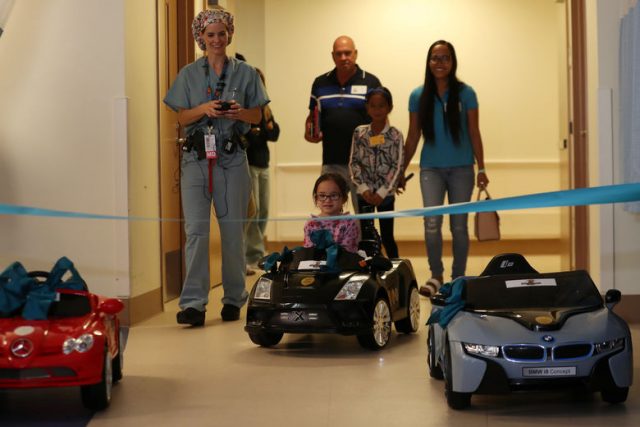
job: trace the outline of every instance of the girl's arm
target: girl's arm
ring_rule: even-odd
[[[357,127],[353,132],[349,167],[351,180],[356,187],[358,194],[362,194],[370,188],[364,181],[362,174],[362,159],[363,155],[360,142],[359,144],[360,139],[366,139],[366,133],[361,137]]]
[[[315,229],[312,225],[314,221],[307,221],[304,226],[304,238],[303,247],[307,248],[308,247],[313,247],[313,243],[312,243],[310,238],[311,232]]]
[[[410,112],[409,121],[409,127],[406,140],[404,146],[404,161],[403,168],[402,172],[406,171],[407,168],[416,151],[418,143],[420,139],[421,135],[421,130],[419,120],[419,112]]]
[[[357,252],[360,239],[360,230],[358,224],[356,220],[344,220],[345,224],[343,231],[339,235],[337,243],[342,246],[348,251],[353,253]]]
[[[469,133],[473,150],[474,156],[476,160],[478,168],[477,181],[477,187],[482,188],[488,186],[489,180],[485,171],[483,147],[482,140],[479,128],[479,109],[471,109],[473,110],[468,110],[467,115],[469,129]]]

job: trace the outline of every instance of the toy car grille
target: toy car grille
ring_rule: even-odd
[[[41,379],[63,377],[73,377],[77,375],[73,370],[65,367],[54,367],[50,368],[38,368],[16,369],[0,369],[0,380],[20,380]]]
[[[591,355],[592,351],[592,345],[585,343],[576,344],[566,345],[554,347],[553,352],[553,357],[555,360],[566,359],[573,359],[587,357]]]
[[[503,351],[504,355],[507,359],[516,360],[528,361],[535,360],[543,360],[545,357],[545,350],[542,346],[528,345],[508,345],[503,347]]]

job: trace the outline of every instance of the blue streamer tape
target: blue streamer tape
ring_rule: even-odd
[[[504,198],[453,204],[433,207],[387,212],[330,217],[314,218],[318,220],[345,219],[350,218],[359,219],[396,218],[468,213],[554,207],[580,206],[640,201],[640,183],[631,183],[542,193]],[[96,219],[138,221],[165,221],[180,222],[180,219],[169,218],[139,217],[97,214],[47,209],[7,204],[0,204],[0,215],[42,216],[46,217]],[[294,217],[287,218],[250,219],[254,221],[306,221],[310,217]],[[247,221],[245,219],[225,221]]]

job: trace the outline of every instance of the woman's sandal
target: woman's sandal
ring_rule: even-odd
[[[427,281],[424,286],[420,286],[419,290],[419,294],[420,294],[426,297],[430,297],[436,294],[441,286],[441,282],[437,279],[435,278],[431,278],[427,280]]]

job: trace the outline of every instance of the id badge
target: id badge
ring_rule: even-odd
[[[208,159],[215,159],[218,157],[217,154],[216,142],[215,135],[213,134],[208,134],[204,136],[204,141],[206,157]]]
[[[379,145],[384,144],[385,140],[384,135],[380,134],[379,135],[371,136],[370,139],[370,144],[371,146],[375,146]]]

